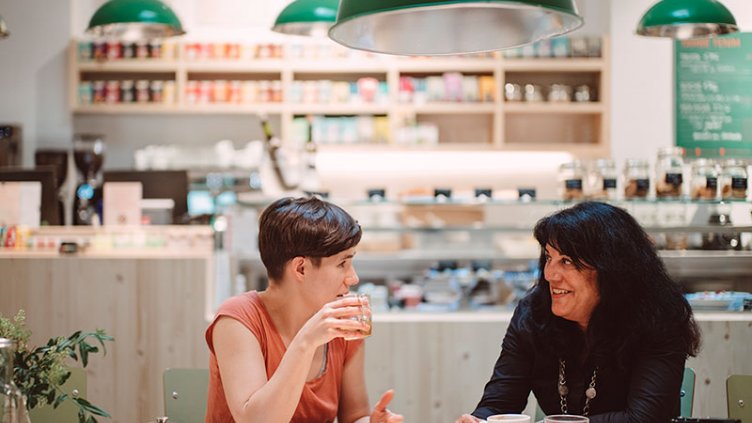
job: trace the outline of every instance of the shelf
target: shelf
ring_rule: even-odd
[[[304,60],[296,59],[288,62],[286,67],[290,69],[296,74],[304,74],[321,73],[328,74],[335,73],[342,74],[375,73],[386,73],[390,66],[390,60],[385,60],[363,59],[362,60],[348,59],[326,60],[328,59],[316,59]]]
[[[382,104],[364,104],[299,104],[287,105],[286,109],[295,115],[304,115],[308,114],[323,115],[385,115],[389,113],[389,106]]]
[[[427,268],[440,260],[454,260],[462,262],[477,260],[492,260],[496,266],[526,266],[539,259],[538,255],[511,257],[499,251],[436,250],[424,249],[421,250],[405,250],[382,253],[360,251],[355,257],[354,264],[361,278],[381,278],[397,275],[419,274]],[[676,251],[661,250],[659,254],[673,278],[731,276],[752,273],[752,251],[735,252],[698,250]],[[249,262],[253,266],[262,266],[258,252],[239,253],[238,259]]]
[[[697,250],[671,251],[663,250],[658,253],[674,278],[689,277],[716,277],[723,276],[748,275],[752,272],[752,251],[717,251]]]
[[[135,104],[95,104],[83,106],[77,106],[72,111],[77,114],[177,114],[181,113],[181,109],[177,105],[172,104],[133,103]]]
[[[432,59],[398,59],[395,64],[401,73],[432,73],[457,72],[468,73],[477,72],[492,73],[499,68],[499,60],[494,58],[484,59],[438,58]]]
[[[305,57],[305,52],[331,52],[327,49],[297,51],[281,45],[282,51],[293,52],[288,59],[276,58],[253,59],[247,55],[240,58],[194,60],[180,55],[167,59],[129,59],[99,62],[78,60],[78,43],[74,40],[68,49],[70,73],[69,96],[74,114],[119,114],[234,115],[267,113],[280,115],[280,138],[291,139],[298,128],[292,121],[296,116],[314,115],[345,116],[385,116],[390,136],[396,137],[406,118],[414,118],[417,124],[431,125],[438,129],[440,142],[431,145],[359,144],[321,146],[336,149],[448,150],[547,151],[568,152],[582,160],[609,154],[609,49],[603,48],[604,58],[504,58],[499,53],[492,56],[412,57],[369,55],[361,57]],[[494,102],[434,102],[426,104],[400,103],[400,78],[404,75],[418,77],[438,76],[451,72],[457,72],[467,76],[480,76],[486,81],[492,78],[494,85]],[[175,83],[176,103],[168,105],[140,104],[97,104],[75,105],[83,80],[131,79],[171,80]],[[214,81],[221,80],[272,80],[284,94],[282,103],[250,104],[188,104],[187,85],[198,80]],[[516,81],[546,85],[554,82],[574,86],[586,84],[595,88],[603,103],[573,104],[510,104],[503,101],[503,86],[505,81]],[[389,90],[379,95],[379,103],[314,104],[293,102],[300,83],[307,89],[327,90],[327,84],[311,84],[306,88],[304,83],[325,80],[352,83],[363,77],[374,77]],[[177,42],[176,52],[185,52],[185,42]],[[255,89],[251,83],[242,89]],[[609,39],[603,38],[606,47]]]
[[[191,62],[184,63],[185,69],[189,72],[203,72],[226,73],[281,73],[283,68],[284,61],[280,60],[259,60],[255,61],[249,60],[244,61],[238,60],[239,61]]]
[[[602,103],[596,102],[565,102],[558,102],[550,103],[546,102],[536,103],[514,102],[505,102],[501,109],[506,113],[514,113],[519,114],[523,113],[540,114],[550,113],[563,114],[599,114],[604,113],[605,108]]]
[[[397,110],[402,113],[427,114],[465,114],[488,113],[494,113],[497,109],[496,103],[485,103],[479,102],[475,103],[465,102],[434,102],[419,105],[407,104],[402,104],[397,107]]]
[[[165,114],[190,114],[211,113],[234,114],[255,114],[259,113],[276,114],[282,113],[284,107],[279,103],[253,104],[248,105],[244,104],[217,104],[195,105],[180,106],[176,105],[152,104],[97,104],[85,106],[77,106],[72,111],[77,114],[150,114],[154,113]]]
[[[557,72],[600,72],[605,66],[605,61],[601,58],[564,58],[518,59],[507,58],[503,59],[502,66],[505,71],[520,71]]]
[[[96,62],[82,62],[78,64],[78,70],[84,72],[92,71],[103,72],[176,72],[178,62],[171,60],[141,59],[133,59],[131,60],[110,61]]]

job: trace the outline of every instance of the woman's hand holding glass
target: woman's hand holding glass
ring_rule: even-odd
[[[369,335],[357,335],[353,338],[353,333],[361,332],[370,334],[370,322],[364,322],[359,318],[363,313],[363,309],[360,298],[354,297],[344,297],[326,304],[306,322],[297,335],[311,345],[317,347],[327,343],[333,339],[339,337],[346,337],[346,339],[360,339]]]

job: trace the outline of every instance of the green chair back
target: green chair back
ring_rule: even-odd
[[[680,416],[685,417],[692,417],[694,392],[696,376],[694,370],[691,368],[685,368],[680,392]]]
[[[737,419],[744,423],[752,423],[752,375],[730,375],[726,382],[728,415],[730,419]]]
[[[38,406],[29,412],[29,416],[31,421],[35,423],[78,423],[78,407],[69,399],[62,403],[59,407],[55,408],[51,405]],[[67,381],[61,387],[62,391],[70,397],[78,396],[86,398],[87,386],[86,374],[84,368],[70,368],[71,375]]]
[[[209,369],[177,368],[164,370],[163,377],[163,394],[165,413],[169,420],[181,423],[203,423],[205,419],[208,391]]]

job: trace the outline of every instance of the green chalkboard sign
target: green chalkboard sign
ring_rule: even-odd
[[[752,157],[752,33],[739,33],[731,35],[713,38],[677,41],[675,48],[676,145],[684,147],[689,156],[726,157]]]

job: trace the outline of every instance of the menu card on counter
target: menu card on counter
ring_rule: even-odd
[[[689,156],[719,157],[752,157],[752,33],[739,33],[721,37],[676,41],[675,56],[676,145],[685,148]]]
[[[104,198],[103,202],[104,225],[110,226],[137,225],[141,225],[141,206],[142,192],[143,188],[141,182],[109,182],[104,184],[103,192]]]
[[[0,182],[0,206],[0,225],[24,225],[32,227],[39,227],[41,218],[41,199],[42,187],[40,182],[36,181],[31,181],[27,182]]]

